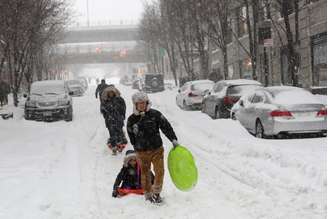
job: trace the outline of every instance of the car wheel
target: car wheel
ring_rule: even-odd
[[[24,114],[25,121],[26,120],[32,120],[31,115],[31,114],[25,111]]]
[[[255,137],[260,138],[265,138],[263,125],[262,124],[259,119],[258,121],[257,119],[256,124]]]
[[[189,110],[190,108],[186,103],[185,99],[183,102],[183,109],[185,110]]]
[[[216,106],[214,115],[214,119],[218,119],[221,118],[221,114],[218,106]]]
[[[232,120],[236,120],[236,118],[235,113],[231,113],[231,118]]]
[[[203,102],[201,108],[201,112],[204,113],[205,113],[205,109],[206,105],[205,102]]]
[[[65,120],[66,121],[68,122],[73,120],[73,112],[72,107],[70,107],[69,112]]]

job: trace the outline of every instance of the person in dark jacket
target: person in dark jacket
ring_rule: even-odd
[[[0,106],[7,105],[8,103],[8,95],[10,92],[10,88],[9,84],[2,80],[0,80]]]
[[[160,195],[162,189],[164,173],[164,152],[163,143],[160,134],[160,129],[172,143],[175,148],[178,144],[176,135],[168,120],[163,115],[162,113],[157,110],[150,108],[151,104],[147,95],[141,91],[133,95],[132,99],[134,107],[134,113],[128,118],[127,129],[130,141],[134,148],[141,163],[141,182],[145,192],[145,199],[154,203],[158,203],[162,202]],[[154,184],[151,186],[148,173],[151,167],[151,163],[153,166],[155,175]]]
[[[124,164],[116,178],[113,188],[112,196],[114,197],[123,196],[130,193],[139,194],[144,194],[144,191],[141,184],[141,173],[140,164],[138,163],[136,155],[134,150],[128,150],[124,159]],[[149,172],[150,176],[153,182],[153,176],[152,172]]]
[[[4,104],[5,106],[5,88],[4,83],[1,79],[0,81],[0,106],[1,108]]]
[[[126,105],[124,100],[119,94],[117,89],[113,86],[109,86],[103,91],[102,98],[101,111],[104,116],[106,125],[107,129],[108,127],[110,138],[110,144],[114,155],[115,155],[118,149],[117,145],[122,143],[122,142],[125,137],[124,136],[123,129],[126,111]]]
[[[97,87],[95,92],[95,96],[97,99],[99,95],[100,107],[101,109],[102,101],[101,96],[103,91],[106,89],[104,88],[106,88],[110,85],[106,84],[106,83],[105,79],[102,79],[101,82]]]
[[[95,97],[98,98],[98,95],[100,97],[105,88],[108,87],[108,84],[106,84],[105,79],[102,79],[101,82],[97,87],[95,93]]]

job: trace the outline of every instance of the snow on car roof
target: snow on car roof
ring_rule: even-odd
[[[43,81],[37,81],[33,82],[34,87],[36,85],[46,86],[49,85],[64,85],[64,81],[62,80],[45,80]]]
[[[194,80],[196,81],[191,81],[188,83],[193,84],[206,83],[215,83],[213,81],[209,80]]]
[[[302,88],[295,87],[289,86],[275,86],[271,87],[268,87],[264,89],[267,90],[273,95],[273,102],[277,104],[283,104],[287,105],[300,104],[308,103],[315,104],[322,104],[322,101],[321,101],[317,98],[310,92]]]
[[[235,80],[224,80],[222,81],[224,82],[228,84],[229,85],[254,85],[252,84],[257,85],[263,85],[259,82],[254,80],[242,79],[237,79]],[[221,81],[219,81],[219,82],[223,82]]]
[[[290,91],[295,90],[305,90],[302,88],[290,86],[269,86],[271,87],[266,87],[265,89],[272,92]]]

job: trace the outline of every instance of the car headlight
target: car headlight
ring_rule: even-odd
[[[34,100],[30,100],[26,102],[26,106],[29,107],[36,107],[36,101]]]
[[[63,99],[64,100],[59,100],[58,103],[59,106],[64,106],[69,104],[69,100]]]

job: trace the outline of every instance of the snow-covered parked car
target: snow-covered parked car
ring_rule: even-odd
[[[212,89],[214,82],[209,80],[196,80],[194,81],[190,81],[185,83],[178,91],[178,93],[176,97],[176,104],[183,109],[187,110],[190,109],[200,109],[201,107],[202,102],[205,95],[208,90]]]
[[[219,81],[214,85],[212,89],[204,99],[202,105],[202,112],[207,114],[214,119],[221,118],[230,118],[230,110],[235,103],[239,100],[241,96],[258,88],[262,87],[261,83],[257,81],[251,80],[241,79],[236,80],[225,80]]]
[[[317,133],[324,136],[327,131],[327,112],[326,105],[315,96],[305,89],[287,86],[274,86],[272,87],[261,88],[242,97],[234,106],[231,111],[231,117],[238,120],[247,130],[259,138],[264,138],[270,136],[276,136],[281,137],[285,135],[305,133]]]
[[[68,80],[67,83],[69,91],[72,92],[72,96],[83,96],[85,92],[85,88],[83,84],[82,84],[80,80]]]
[[[67,121],[72,121],[73,117],[72,98],[71,99],[72,91],[70,93],[66,82],[61,80],[49,80],[47,81],[39,81],[32,83],[30,93],[26,95],[27,99],[25,103],[25,114],[24,116],[26,120],[48,120],[63,119]]]

